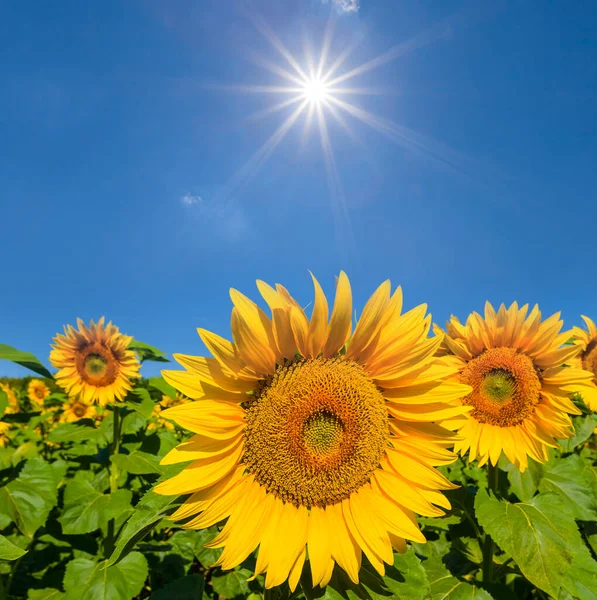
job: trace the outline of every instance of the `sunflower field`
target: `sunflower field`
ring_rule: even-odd
[[[556,599],[597,600],[597,327],[585,316],[585,327],[566,330],[559,314],[543,316],[537,306],[486,306],[462,322],[453,316],[444,327],[434,323],[426,305],[403,308],[402,290],[383,281],[363,307],[353,306],[350,279],[340,272],[331,302],[313,276],[314,301],[304,309],[283,286],[258,281],[259,303],[232,288],[231,337],[197,330],[210,356],[174,355],[175,367],[162,351],[121,332],[114,323],[75,320],[50,342],[47,366],[26,349],[0,344],[0,357],[31,370],[31,377],[0,380],[0,600],[216,600],[250,598],[457,600]],[[142,378],[144,361],[164,362],[162,377]]]

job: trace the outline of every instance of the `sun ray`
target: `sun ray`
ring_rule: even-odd
[[[332,40],[336,22],[333,12],[330,12],[330,16],[326,25],[319,62],[315,76],[318,79],[322,79],[323,70],[327,61],[328,56]]]
[[[255,112],[244,119],[245,122],[254,122],[262,119],[270,115],[280,111],[287,107],[297,103],[305,100],[304,96],[293,96],[291,98],[269,107],[263,110]]]
[[[245,85],[209,83],[202,86],[208,89],[253,94],[253,93],[260,94],[296,94],[304,91],[304,81],[300,87],[275,86],[261,85]]]
[[[304,85],[304,80],[291,73],[282,67],[270,61],[266,58],[255,52],[250,52],[248,55],[249,60],[258,66],[267,70],[274,74],[279,76],[296,85],[300,86]]]

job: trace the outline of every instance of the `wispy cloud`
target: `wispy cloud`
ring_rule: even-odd
[[[193,195],[189,193],[185,193],[180,199],[181,203],[188,206],[201,203],[203,201],[202,200],[201,196],[197,195]]]
[[[237,201],[229,199],[227,202],[220,186],[212,186],[201,190],[201,194],[186,193],[179,197],[179,202],[190,209],[186,213],[186,226],[193,226],[199,223],[203,226],[207,225],[210,234],[229,242],[236,242],[245,237],[249,230],[249,226],[246,216]]]
[[[358,12],[360,5],[360,0],[331,0],[331,2],[339,11],[349,13],[354,12],[354,13]],[[324,4],[328,4],[329,0],[322,0]]]

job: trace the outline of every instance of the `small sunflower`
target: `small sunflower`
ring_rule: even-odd
[[[127,349],[133,338],[122,334],[111,322],[105,325],[103,316],[96,325],[92,320],[87,328],[81,319],[77,319],[78,331],[69,325],[65,329],[65,335],[58,334],[54,339],[55,344],[50,355],[50,361],[59,370],[56,376],[57,383],[63,387],[71,397],[79,397],[86,402],[98,402],[102,407],[116,399],[122,400],[132,388],[131,380],[140,376],[139,371],[140,365],[134,352]]]
[[[363,552],[378,572],[384,573],[384,563],[393,564],[393,550],[405,552],[406,540],[425,541],[414,515],[440,516],[450,504],[440,491],[455,487],[433,467],[453,462],[456,456],[446,448],[454,444],[454,434],[432,422],[469,411],[459,401],[471,388],[446,379],[457,370],[441,365],[434,356],[443,336],[428,338],[431,321],[424,305],[402,314],[402,293],[399,287],[392,295],[390,281],[383,282],[367,303],[352,335],[352,293],[347,275],[340,273],[334,306],[328,323],[328,301],[314,277],[315,299],[310,319],[282,285],[273,288],[258,280],[257,286],[272,312],[271,318],[246,296],[231,289],[233,343],[201,328],[198,333],[215,358],[174,355],[186,371],[163,371],[166,381],[195,401],[165,410],[163,415],[196,435],[174,449],[162,461],[162,465],[193,461],[178,475],[157,485],[155,492],[165,495],[192,494],[171,518],[186,519],[185,528],[202,529],[227,519],[225,526],[208,547],[225,547],[216,565],[229,570],[243,561],[258,547],[255,575],[266,572],[265,587],[270,588],[286,581],[295,589],[308,552],[313,585],[326,586],[336,563],[357,583]]]
[[[14,413],[19,412],[19,405],[17,397],[14,391],[9,385],[0,382],[0,389],[6,393],[8,400],[8,405],[5,412],[10,413]]]
[[[576,392],[592,398],[597,391],[592,381],[592,373],[582,369],[569,367],[581,350],[577,345],[562,346],[570,337],[570,332],[559,333],[563,325],[558,313],[542,321],[541,314],[536,305],[528,315],[528,304],[519,309],[516,301],[508,309],[502,304],[497,313],[488,301],[485,306],[485,318],[474,311],[463,326],[455,316],[449,320],[443,348],[444,363],[458,368],[460,382],[472,386],[472,392],[462,401],[473,409],[465,418],[459,417],[445,421],[442,425],[457,429],[462,439],[456,442],[454,449],[463,455],[469,452],[469,460],[479,459],[480,466],[488,461],[496,465],[502,452],[522,471],[526,469],[529,456],[540,463],[548,460],[548,447],[557,447],[556,438],[563,439],[572,437],[573,431],[569,414],[581,414],[569,397]]]
[[[161,401],[155,405],[152,415],[156,420],[156,422],[150,423],[147,428],[149,430],[155,429],[161,426],[169,430],[174,430],[174,425],[171,420],[164,418],[162,414],[164,410],[181,404],[190,400],[178,391],[175,398],[172,398],[166,395],[163,395]]]
[[[573,328],[573,335],[575,343],[581,348],[581,352],[579,356],[579,361],[577,365],[584,369],[593,373],[593,380],[597,385],[597,327],[592,319],[582,316],[588,329],[586,330],[576,327]],[[585,403],[591,411],[597,411],[597,387],[592,394],[590,389],[583,391],[582,395]]]
[[[50,395],[50,391],[47,385],[41,380],[34,379],[28,384],[27,393],[28,397],[32,404],[39,407],[43,406],[45,398],[46,398]]]
[[[96,407],[89,403],[84,402],[80,399],[72,399],[63,405],[63,411],[59,419],[61,423],[72,423],[84,418],[89,419],[96,419],[97,416]]]
[[[12,426],[8,423],[1,421],[0,422],[0,447],[5,447],[9,441],[7,434],[11,427]]]

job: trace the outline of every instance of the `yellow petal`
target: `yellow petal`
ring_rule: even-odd
[[[319,283],[311,272],[312,281],[313,280],[315,300],[310,322],[309,325],[309,356],[313,357],[317,357],[322,350],[327,337],[329,308],[327,300]]]
[[[345,343],[350,335],[352,327],[352,296],[350,283],[345,273],[341,270],[337,283],[335,300],[329,325],[327,339],[324,345],[323,352],[323,357],[328,358],[338,353]]]

